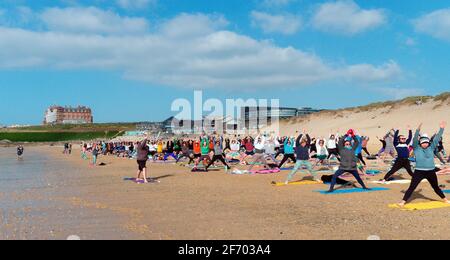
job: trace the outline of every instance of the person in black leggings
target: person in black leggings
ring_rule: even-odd
[[[407,138],[403,135],[399,135],[399,130],[396,130],[394,137],[394,145],[396,149],[398,156],[392,168],[381,181],[389,181],[389,180],[392,176],[393,175],[401,169],[405,169],[411,177],[412,175],[413,177],[413,172],[411,166],[411,164],[409,158],[410,153],[409,148],[409,144],[411,143],[413,136],[412,131],[409,127],[409,137]]]
[[[278,167],[279,168],[281,169],[284,164],[290,159],[291,160],[295,163],[297,162],[295,155],[294,146],[294,138],[286,138],[286,139],[284,142],[284,149],[283,147],[284,152],[284,156]]]
[[[446,125],[445,121],[440,124],[440,130],[433,142],[431,142],[430,138],[425,135],[420,136],[420,132],[422,125],[422,123],[418,128],[414,137],[414,141],[413,146],[416,159],[416,170],[413,175],[412,181],[410,186],[406,192],[402,202],[398,205],[403,207],[409,200],[414,192],[422,181],[426,178],[438,196],[446,203],[450,204],[450,201],[446,199],[445,195],[439,186],[434,159],[434,151],[438,144],[439,140],[443,135]]]
[[[334,175],[328,193],[334,192],[334,188],[337,183],[338,178],[345,173],[349,173],[353,175],[357,181],[362,187],[362,188],[366,190],[370,190],[365,184],[361,178],[358,172],[357,167],[357,157],[354,152],[358,149],[359,144],[359,140],[356,136],[352,135],[346,135],[341,138],[338,145],[340,153],[341,163],[339,168]],[[353,140],[353,145],[351,144]]]

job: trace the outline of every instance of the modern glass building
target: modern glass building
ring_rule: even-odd
[[[243,126],[247,129],[258,129],[269,125],[276,120],[288,119],[294,117],[303,116],[322,111],[323,110],[314,109],[309,107],[297,108],[292,108],[282,107],[278,108],[264,107],[241,107],[241,121]]]

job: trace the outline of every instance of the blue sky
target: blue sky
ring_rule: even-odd
[[[450,74],[450,4],[446,1],[398,0],[394,1],[368,0],[315,1],[299,0],[189,0],[90,0],[5,0],[0,2],[0,89],[3,97],[0,106],[0,124],[40,124],[46,107],[54,104],[69,105],[86,105],[93,108],[96,122],[155,121],[162,120],[174,114],[170,110],[172,101],[179,98],[193,99],[193,89],[203,89],[205,98],[280,98],[281,105],[296,107],[339,108],[419,94],[434,95],[449,90]]]

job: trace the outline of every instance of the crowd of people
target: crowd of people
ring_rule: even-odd
[[[450,173],[449,168],[438,168],[435,163],[435,157],[445,166],[450,160],[445,151],[443,143],[443,133],[446,125],[443,121],[438,132],[432,136],[422,133],[420,125],[414,134],[410,126],[407,130],[407,135],[400,134],[401,129],[391,129],[383,138],[379,138],[382,148],[375,154],[369,153],[368,144],[371,138],[359,134],[355,129],[348,130],[345,134],[333,133],[327,137],[316,138],[304,130],[296,136],[277,137],[272,135],[240,136],[202,135],[196,138],[152,139],[145,137],[141,142],[111,142],[83,143],[81,147],[81,155],[83,159],[88,160],[88,153],[92,154],[92,165],[97,165],[98,157],[109,155],[137,160],[138,168],[136,180],[143,182],[148,182],[147,163],[181,163],[191,165],[191,172],[208,172],[211,166],[218,167],[219,162],[228,171],[235,167],[246,168],[246,172],[253,173],[259,171],[287,169],[291,171],[284,182],[287,186],[299,171],[303,170],[318,182],[330,182],[329,193],[335,192],[335,185],[340,183],[342,174],[352,175],[363,189],[369,189],[360,176],[366,174],[367,166],[366,160],[374,160],[383,165],[393,159],[393,165],[380,182],[389,182],[399,170],[404,169],[412,178],[411,185],[400,204],[405,205],[422,180],[427,179],[435,191],[444,201],[448,202],[438,183],[437,173]],[[334,174],[319,178],[318,170],[324,168],[334,172]],[[290,168],[283,168],[289,161],[294,165]]]

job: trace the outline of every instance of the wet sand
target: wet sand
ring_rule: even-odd
[[[399,202],[408,185],[388,185],[389,191],[335,195],[321,195],[315,190],[325,190],[329,187],[321,184],[316,185],[273,187],[270,181],[284,181],[288,171],[273,175],[239,176],[227,174],[222,170],[212,170],[208,173],[190,173],[188,168],[171,164],[149,164],[151,176],[160,179],[160,184],[136,184],[122,179],[135,176],[137,166],[134,160],[100,156],[99,161],[108,164],[102,167],[93,167],[81,159],[77,150],[70,156],[62,155],[59,147],[32,147],[27,150],[25,161],[39,155],[47,159],[41,185],[24,189],[19,193],[3,188],[0,192],[0,202],[2,206],[0,239],[64,239],[71,235],[77,235],[84,239],[274,239],[366,239],[373,234],[383,239],[450,239],[450,208],[411,212],[388,208],[388,204]],[[413,197],[415,202],[424,202],[438,199],[429,185],[424,182]],[[17,185],[24,185],[21,180],[0,185],[14,190]],[[450,188],[450,177],[440,177],[440,182]],[[378,180],[383,176],[376,176],[369,179]],[[302,179],[304,175],[298,174],[295,179]],[[22,174],[34,175],[32,170]],[[369,184],[373,187],[385,187],[379,185]],[[2,173],[0,182],[4,182]],[[19,170],[21,165],[14,165]]]

